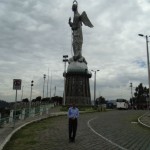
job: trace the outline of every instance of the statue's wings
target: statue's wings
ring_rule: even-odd
[[[90,28],[94,27],[90,21],[85,11],[83,11],[80,17],[81,17],[81,21],[83,22],[85,26],[92,27]]]

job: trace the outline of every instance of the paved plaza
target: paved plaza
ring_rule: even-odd
[[[48,128],[43,129],[43,131],[39,133],[35,140],[39,141],[32,146],[33,147],[28,147],[28,150],[71,150],[69,149],[76,150],[118,150],[123,149],[123,150],[127,149],[132,150],[150,150],[150,129],[142,126],[137,122],[137,118],[146,112],[141,110],[117,110],[113,111],[103,112],[81,114],[79,119],[77,135],[75,143],[68,143],[68,123],[67,116],[61,116],[53,118],[48,118],[54,120],[50,123]]]

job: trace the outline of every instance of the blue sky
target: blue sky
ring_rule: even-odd
[[[138,66],[142,68],[146,68],[147,66],[147,62],[139,58],[139,59],[134,61]]]
[[[53,95],[55,85],[57,95],[62,96],[63,92],[63,75],[64,65],[62,61],[62,57],[65,53],[71,57],[71,31],[68,22],[69,17],[73,17],[73,13],[71,9],[72,5],[72,0],[57,0],[53,1],[49,0],[1,0],[0,3],[0,76],[0,99],[8,101],[14,101],[15,97],[15,92],[12,88],[13,79],[22,79],[23,86],[23,98],[30,98],[30,86],[31,80],[34,80],[33,94],[33,98],[42,95],[43,87],[43,74],[48,74],[48,68],[50,69],[49,74],[52,75],[52,83],[49,87],[51,86]],[[149,30],[150,18],[149,20],[150,8],[150,0],[101,0],[97,1],[93,0],[79,0],[79,13],[86,12],[94,27],[93,29],[83,26],[83,34],[84,38],[83,49],[83,55],[88,62],[88,66],[89,70],[100,70],[97,74],[97,96],[101,95],[108,99],[124,98],[129,99],[130,97],[130,81],[135,86],[142,82],[144,86],[148,86],[147,69],[146,41],[144,37],[139,37],[138,34],[150,35]],[[92,100],[93,98],[94,75],[90,80]],[[21,96],[21,91],[18,91],[18,101]]]

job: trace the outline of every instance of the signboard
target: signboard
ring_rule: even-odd
[[[13,90],[21,90],[21,84],[22,80],[20,79],[13,79]]]

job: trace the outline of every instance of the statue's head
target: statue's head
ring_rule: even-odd
[[[75,0],[73,2],[72,9],[73,11],[77,11],[78,5],[77,1]]]

